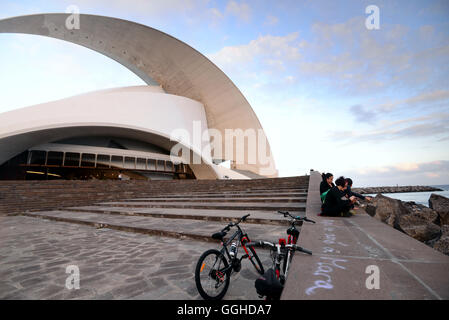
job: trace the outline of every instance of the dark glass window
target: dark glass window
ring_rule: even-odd
[[[79,153],[75,153],[67,152],[65,158],[64,166],[79,166],[80,155]]]
[[[135,160],[137,160],[133,157],[125,157],[125,168],[130,169],[135,169]]]
[[[95,154],[93,154],[83,153],[82,156],[81,166],[86,167],[95,167]]]
[[[35,165],[44,165],[45,163],[46,155],[46,151],[40,151],[34,150],[32,151],[30,164]]]
[[[63,157],[63,152],[58,152],[50,151],[48,152],[47,165],[58,165],[58,166],[62,165]]]
[[[136,169],[142,170],[146,170],[146,159],[140,158],[138,158],[137,161],[137,167]]]
[[[166,164],[166,171],[173,172],[174,172],[174,166],[173,162],[169,161],[167,161]]]
[[[115,167],[123,168],[123,157],[121,156],[112,156],[112,166]]]
[[[110,162],[110,156],[108,155],[98,155],[97,160],[97,167],[100,168],[109,168]]]
[[[155,163],[156,161],[152,159],[148,159],[148,170],[156,170]]]

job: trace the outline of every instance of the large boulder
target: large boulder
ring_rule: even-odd
[[[416,204],[415,202],[402,202],[409,212],[429,222],[439,225],[440,223],[440,219],[438,213],[434,210],[430,208],[420,204]]]
[[[437,212],[439,216],[440,224],[443,225],[449,225],[449,199],[443,196],[436,194],[432,193],[429,199],[429,207]]]
[[[449,225],[444,225],[441,227],[442,233],[442,234],[439,240],[434,243],[433,248],[447,255],[449,255]]]
[[[431,244],[439,239],[441,235],[441,230],[439,226],[435,224],[424,219],[416,214],[412,213],[410,214],[399,216],[397,229],[402,231],[413,238],[426,243]]]
[[[366,212],[377,219],[395,228],[420,241],[430,244],[430,245],[438,240],[441,235],[441,229],[436,223],[438,220],[438,214],[431,209],[413,202],[404,202],[378,194],[371,203],[367,204],[366,208]]]
[[[393,199],[382,195],[383,194],[377,194],[375,198],[373,198],[372,202],[367,204],[366,209],[365,209],[368,214],[381,221],[391,226],[396,228],[398,225],[398,220],[399,216],[409,213],[405,207],[400,200]]]

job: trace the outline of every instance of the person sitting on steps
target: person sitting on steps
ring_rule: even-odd
[[[348,198],[352,196],[354,196],[359,199],[371,201],[372,199],[373,198],[368,196],[366,197],[353,191],[352,192],[352,188],[353,182],[351,178],[346,178],[347,183],[347,188],[345,191],[345,193],[347,197]]]
[[[322,216],[331,216],[335,217],[340,216],[349,217],[352,215],[349,211],[356,200],[356,196],[352,196],[347,200],[345,196],[345,191],[347,187],[347,182],[343,176],[341,176],[335,182],[336,186],[332,187],[327,193],[322,206]]]
[[[328,173],[324,174],[323,172],[322,177],[322,181],[320,184],[320,193],[321,201],[323,202],[325,198],[327,193],[331,188],[335,186],[333,182],[333,177],[332,173]]]
[[[352,179],[348,178],[346,178],[347,184],[347,188],[345,191],[345,195],[348,199],[352,196],[353,196],[362,200],[372,201],[372,197],[366,196],[366,197],[358,193],[352,191],[352,187],[353,183]],[[354,207],[355,203],[353,203],[349,212],[352,214],[354,214],[357,212],[354,210],[358,209],[358,207]]]

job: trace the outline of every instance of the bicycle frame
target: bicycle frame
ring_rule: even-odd
[[[281,275],[280,273],[281,267],[281,263],[283,254],[281,251],[282,246],[281,244],[277,244],[275,245],[276,249],[276,255],[274,263],[275,271],[277,279],[281,280],[280,279]],[[271,250],[273,250],[274,248]]]
[[[230,254],[228,249],[228,245],[232,243],[232,241],[234,241],[236,237],[238,237],[237,246],[237,251],[235,252],[238,252],[238,248],[241,244],[247,256],[249,256],[249,253],[247,248],[246,247],[245,243],[249,242],[249,239],[246,233],[244,233],[242,229],[237,225],[238,226],[236,226],[238,230],[225,242],[220,242],[223,247],[220,251],[228,260],[232,262],[234,260],[238,259],[236,254],[233,258]],[[230,270],[232,275],[232,273],[234,266],[231,262],[228,267],[222,270],[223,272],[227,272]],[[243,258],[245,258],[245,254],[240,257],[240,263]],[[223,254],[225,253],[226,255]]]

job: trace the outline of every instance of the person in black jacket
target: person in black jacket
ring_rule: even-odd
[[[332,187],[328,192],[325,198],[324,202],[322,206],[322,216],[352,216],[349,212],[352,206],[355,201],[355,197],[353,196],[346,200],[345,193],[347,183],[344,177],[339,177],[336,181],[336,186]]]
[[[322,181],[320,184],[320,195],[322,194],[334,186],[335,186],[333,183],[333,175],[330,173],[323,174],[325,173],[322,174]]]
[[[347,196],[347,198],[354,196],[360,199],[365,200],[365,199],[371,202],[372,198],[368,196],[366,197],[360,194],[353,191],[352,192],[352,187],[353,183],[352,179],[348,178],[346,178],[347,183],[348,183],[346,188],[345,193]]]

